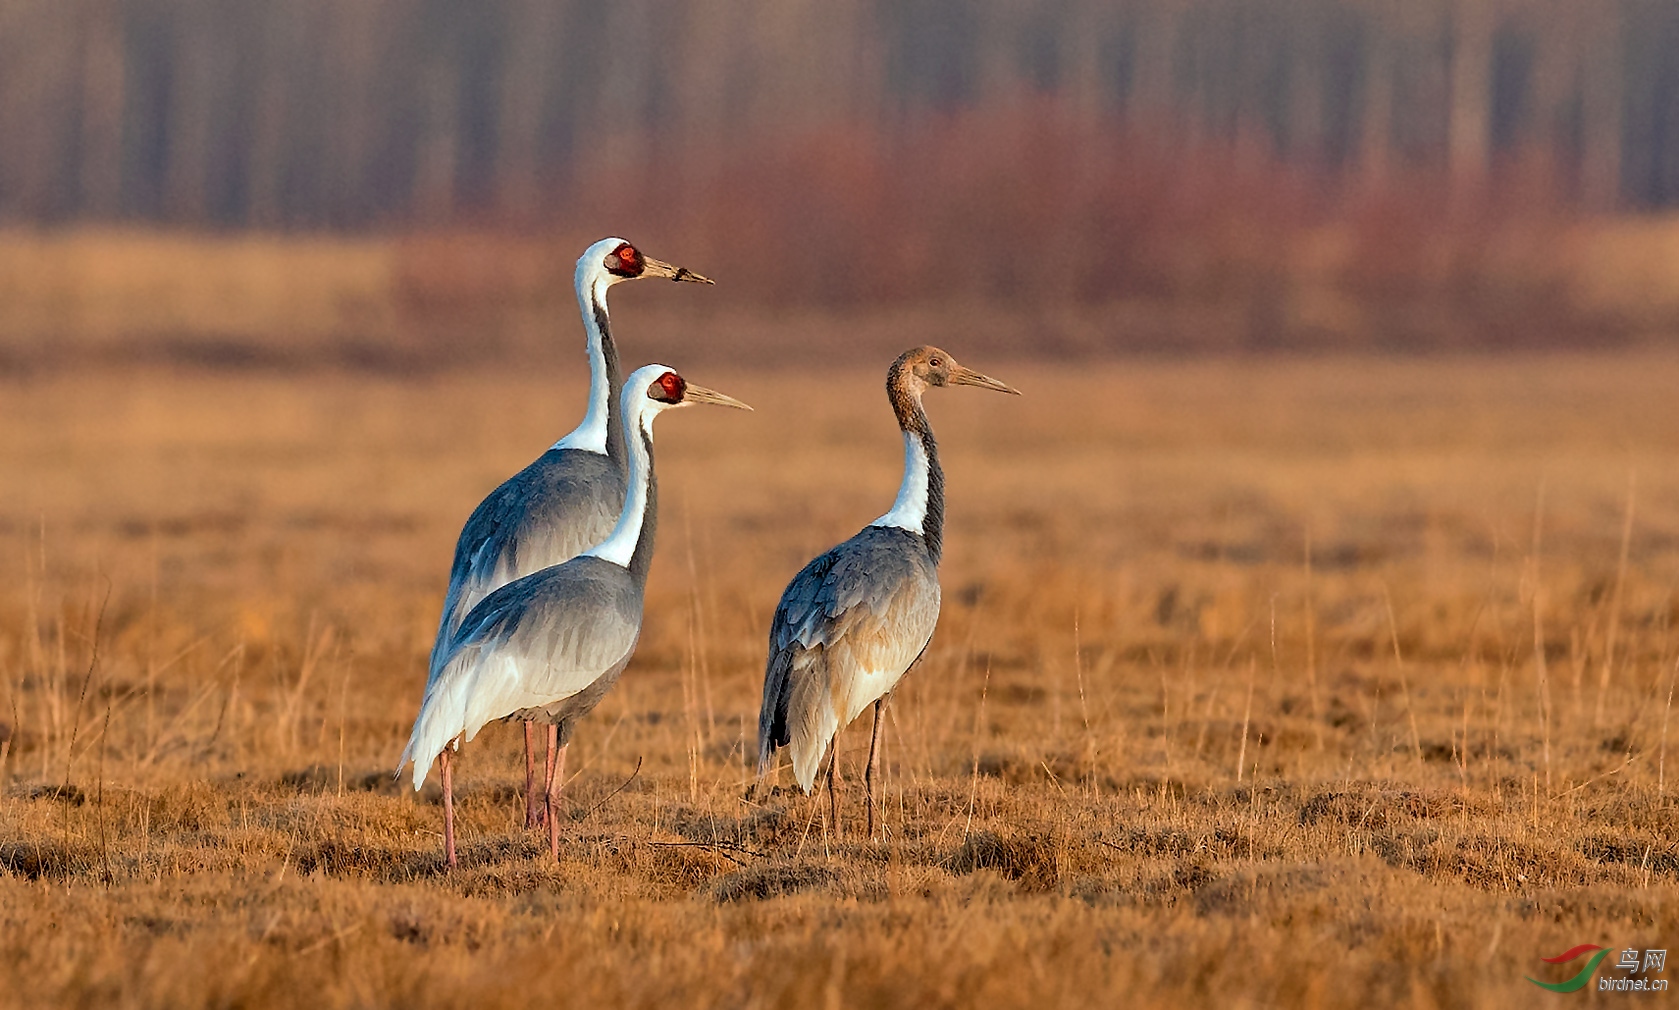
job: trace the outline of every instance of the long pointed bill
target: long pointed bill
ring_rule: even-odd
[[[690,382],[686,386],[683,396],[683,403],[708,404],[730,407],[750,411],[754,410],[748,404],[722,393]]]
[[[711,285],[716,282],[684,267],[680,267],[649,257],[643,256],[643,277],[664,278],[680,282],[690,282]]]
[[[951,373],[948,381],[952,384],[970,385],[995,391],[1016,395],[1020,395],[1019,391],[998,380],[983,374],[963,367],[957,366]]]

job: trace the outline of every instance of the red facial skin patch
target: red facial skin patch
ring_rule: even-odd
[[[622,243],[605,262],[606,269],[618,276],[629,278],[639,277],[645,268],[642,254],[629,243]]]
[[[685,394],[686,382],[682,377],[673,371],[667,371],[655,382],[664,395],[656,398],[672,403],[680,402]]]

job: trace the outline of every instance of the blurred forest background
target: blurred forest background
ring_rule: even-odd
[[[578,248],[611,232],[722,281],[714,296],[680,300],[682,321],[710,354],[773,357],[796,326],[809,354],[902,346],[904,331],[1021,354],[1350,348],[1402,351],[1665,344],[1679,332],[1679,85],[1679,4],[1656,0],[477,0],[0,0],[0,365],[155,355],[268,364],[320,359],[409,367],[547,348]]]

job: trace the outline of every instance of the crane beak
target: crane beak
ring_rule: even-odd
[[[684,404],[692,403],[701,404],[710,404],[735,408],[750,411],[754,410],[748,404],[722,393],[690,382],[686,387],[683,397]]]
[[[649,257],[643,256],[644,269],[641,277],[665,278],[679,282],[690,282],[711,285],[715,283],[711,279],[687,269]]]
[[[1020,395],[1019,391],[996,379],[969,369],[957,365],[952,371],[947,382],[951,384],[969,385],[1015,395]]]

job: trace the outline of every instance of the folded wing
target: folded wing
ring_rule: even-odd
[[[776,747],[791,746],[796,780],[808,792],[829,739],[870,704],[890,691],[924,650],[936,625],[940,599],[935,567],[913,531],[887,527],[871,527],[807,564],[785,589],[772,622],[763,703],[760,715],[760,772],[766,770]]]
[[[420,787],[435,757],[458,735],[469,742],[485,724],[524,711],[552,706],[583,691],[601,677],[615,674],[629,659],[639,634],[640,596],[625,570],[595,557],[580,557],[508,584],[490,594],[468,614],[430,685],[399,767],[413,760],[415,789]]]
[[[510,582],[573,558],[611,534],[624,498],[623,477],[617,465],[601,454],[575,449],[551,449],[490,493],[472,512],[458,538],[442,615],[428,670],[428,685],[439,676],[454,639],[469,613],[492,592]]]

